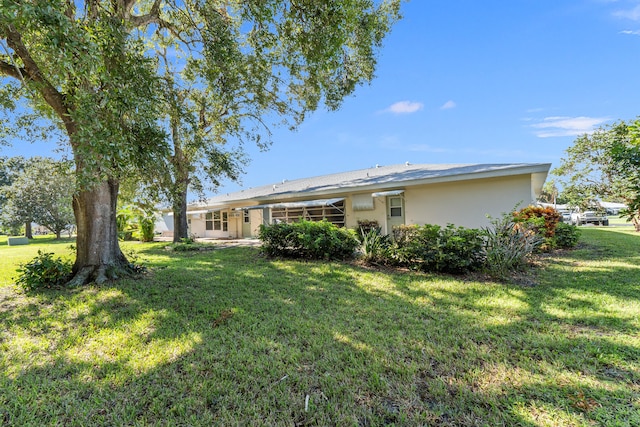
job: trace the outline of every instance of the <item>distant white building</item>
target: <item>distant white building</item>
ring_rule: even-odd
[[[608,202],[599,202],[600,206],[605,209],[606,209],[608,214],[614,215],[618,215],[620,211],[626,209],[627,207],[626,205],[622,203]]]

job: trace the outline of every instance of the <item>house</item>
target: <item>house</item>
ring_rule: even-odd
[[[619,215],[622,210],[628,209],[627,205],[622,203],[610,202],[601,202],[603,201],[599,202],[600,207],[606,210],[607,214],[614,215]]]
[[[544,163],[492,164],[407,164],[384,166],[308,178],[292,180],[213,197],[202,203],[189,205],[187,215],[190,233],[198,237],[225,238],[256,237],[260,225],[283,221],[295,221],[301,218],[312,220],[326,219],[340,226],[356,228],[361,220],[376,220],[386,234],[395,226],[405,224],[451,224],[475,228],[489,225],[489,215],[495,218],[519,205],[523,207],[534,203],[541,190],[551,165]],[[165,214],[165,220],[170,231],[173,225],[169,214]]]

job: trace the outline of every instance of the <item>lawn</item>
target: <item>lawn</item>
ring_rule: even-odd
[[[498,283],[473,276],[460,277],[374,270],[336,262],[301,262],[264,259],[256,248],[233,248],[193,253],[167,252],[162,243],[123,245],[151,270],[145,277],[104,286],[48,291],[28,296],[17,292],[10,283],[18,263],[28,261],[40,248],[66,255],[70,242],[56,243],[44,238],[28,246],[9,247],[0,239],[0,425],[30,426],[177,425],[202,426],[266,425],[375,426],[381,425],[522,426],[639,426],[640,418],[640,236],[625,227],[584,227],[580,248],[542,258],[531,286]]]
[[[610,215],[609,217],[608,215],[609,223],[610,225],[621,226],[626,226],[633,227],[633,224],[624,217],[617,215]]]

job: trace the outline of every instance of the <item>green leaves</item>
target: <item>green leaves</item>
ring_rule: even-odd
[[[119,177],[167,152],[163,131],[158,122],[164,111],[163,89],[159,77],[164,72],[170,73],[178,87],[190,87],[201,91],[208,104],[205,111],[209,130],[215,133],[215,141],[237,138],[269,146],[270,128],[283,123],[294,127],[323,101],[330,110],[338,108],[343,98],[352,93],[357,85],[373,79],[375,51],[399,14],[400,0],[300,1],[272,1],[222,2],[211,0],[189,0],[178,3],[163,3],[160,9],[150,2],[70,2],[55,0],[48,2],[2,2],[0,39],[7,37],[5,29],[11,28],[22,45],[11,44],[13,51],[1,58],[8,64],[12,60],[17,67],[29,67],[23,79],[30,90],[22,94],[39,114],[65,125],[75,156],[81,185],[87,186],[108,176]],[[163,66],[159,62],[161,51],[173,58]],[[13,107],[9,96],[0,96],[4,108]]]
[[[17,271],[20,273],[16,281],[16,285],[27,292],[45,288],[57,287],[63,285],[70,277],[72,269],[71,263],[58,257],[54,258],[53,253],[49,253],[38,250],[38,255],[28,263],[21,265]]]
[[[290,223],[279,223],[266,226],[260,225],[259,238],[263,243],[262,250],[270,257],[284,256],[307,259],[346,259],[352,257],[359,243],[354,231],[339,227],[325,220],[316,222],[304,220],[298,222]]]
[[[618,200],[623,201],[631,208],[627,213],[631,219],[635,218],[636,227],[640,227],[640,148],[638,136],[638,120],[635,123],[620,121],[611,125],[597,129],[593,134],[580,136],[567,151],[567,157],[563,158],[560,167],[554,170],[554,174],[569,178],[564,184],[564,194],[573,206],[584,206],[592,204],[598,200]]]
[[[1,0],[0,43],[9,50],[0,57],[0,75],[16,79],[31,110],[65,130],[73,153],[78,189],[91,192],[109,180],[111,189],[125,177],[139,177],[147,184],[167,183],[162,176],[170,168],[173,173],[170,194],[185,193],[199,159],[205,159],[198,170],[206,169],[234,178],[239,174],[242,163],[236,156],[242,151],[221,149],[225,141],[252,142],[265,149],[270,144],[272,126],[287,125],[292,129],[323,102],[330,109],[337,109],[344,97],[352,93],[359,84],[372,80],[376,50],[398,14],[400,0],[296,0],[252,0],[246,1],[186,0],[177,2],[147,1],[76,1],[60,0],[25,2]],[[114,233],[107,224],[93,224],[103,230],[79,224],[79,241],[85,241],[83,233],[96,232]],[[16,86],[0,92],[0,106],[11,109],[15,105],[8,95]],[[88,197],[77,204],[96,203],[94,198]],[[119,255],[111,252],[101,259],[115,259]],[[173,147],[169,147],[167,134],[171,132]],[[91,251],[79,245],[78,253]]]
[[[399,264],[423,271],[438,272],[463,273],[475,270],[481,267],[484,255],[483,250],[483,240],[481,231],[477,229],[470,229],[463,227],[457,227],[452,224],[442,227],[438,225],[426,224],[394,227],[394,243],[390,251],[392,258]]]
[[[13,227],[16,223],[35,222],[58,234],[75,222],[72,207],[72,197],[75,191],[75,182],[69,162],[55,161],[49,158],[35,157],[27,160],[19,159],[19,166],[23,169],[16,172],[9,185],[5,187],[3,192],[8,201],[2,208],[2,213],[0,220],[5,227]]]

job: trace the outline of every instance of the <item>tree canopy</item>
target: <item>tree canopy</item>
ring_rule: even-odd
[[[373,79],[377,51],[394,21],[398,18],[400,0],[270,0],[185,0],[178,2],[163,0],[0,0],[0,76],[0,108],[19,112],[17,100],[24,101],[36,116],[50,120],[66,133],[75,164],[78,187],[73,204],[78,230],[74,283],[101,282],[125,273],[129,264],[118,246],[116,219],[117,197],[121,178],[139,172],[145,177],[151,166],[171,155],[165,129],[158,120],[164,114],[162,76],[169,72],[175,81],[207,90],[205,123],[216,130],[213,135],[241,134],[258,143],[268,123],[281,121],[294,126],[322,103],[333,110],[362,83]],[[172,58],[171,67],[164,67],[158,52]]]
[[[7,190],[24,170],[25,160],[23,157],[0,157],[0,229],[10,234],[18,234],[21,226],[25,224],[20,221],[15,221],[7,215],[3,214],[8,200]],[[12,219],[9,221],[6,219]]]
[[[17,175],[10,185],[4,187],[3,192],[7,199],[0,217],[0,221],[9,227],[30,222],[34,222],[47,228],[59,238],[62,231],[75,223],[72,208],[72,198],[75,188],[72,172],[68,162],[55,161],[49,158],[35,157],[25,161],[23,171]]]
[[[581,135],[566,151],[566,156],[561,161],[561,165],[553,171],[554,174],[566,178],[563,182],[563,195],[570,205],[584,207],[595,204],[599,201],[619,201],[625,203],[629,208],[626,212],[628,219],[634,223],[636,229],[640,229],[640,151],[638,122],[619,121],[614,124],[602,127],[589,134]]]

